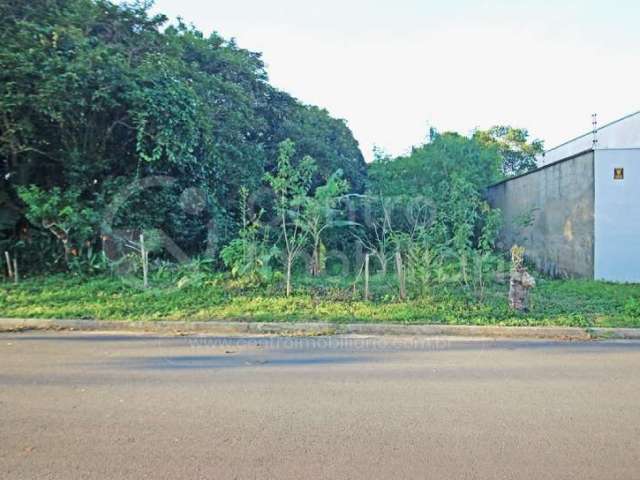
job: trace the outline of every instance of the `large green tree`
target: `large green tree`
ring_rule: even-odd
[[[263,175],[277,167],[272,161],[281,141],[291,137],[298,146],[293,166],[311,154],[318,164],[317,185],[339,168],[355,189],[364,187],[366,168],[357,144],[344,122],[331,118],[325,110],[307,106],[270,85],[261,56],[215,34],[207,35],[182,23],[168,26],[166,16],[149,14],[149,2],[117,4],[107,0],[37,0],[19,3],[0,0],[0,242],[12,246],[25,224],[27,207],[17,194],[17,188],[35,185],[43,193],[56,191],[63,199],[72,195],[98,215],[109,215],[112,230],[158,228],[188,252],[202,252],[211,244],[212,229],[219,243],[233,236],[239,227],[239,187],[255,191],[262,183]],[[196,189],[200,207],[185,208],[184,191]],[[149,187],[144,178],[167,178]],[[97,243],[100,231],[95,230],[92,241]],[[114,198],[121,198],[114,213]],[[32,224],[31,229],[42,229],[42,224]],[[30,197],[33,202],[47,195]]]

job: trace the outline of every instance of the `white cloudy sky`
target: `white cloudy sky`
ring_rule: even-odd
[[[369,159],[375,144],[396,155],[423,141],[429,126],[463,133],[501,123],[525,127],[551,147],[591,128],[591,114],[597,112],[602,123],[640,109],[640,3],[636,0],[605,1],[465,0],[436,1],[422,0],[367,1],[363,0],[212,0],[157,0],[155,10],[173,18],[179,15],[205,32],[216,31],[226,37],[235,37],[241,47],[263,53],[272,83],[303,101],[325,107],[335,116],[346,119]]]

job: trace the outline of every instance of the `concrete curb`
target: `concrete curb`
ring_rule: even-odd
[[[489,326],[413,325],[389,324],[342,324],[320,323],[271,323],[249,322],[189,322],[179,321],[137,322],[115,321],[79,320],[4,319],[0,318],[0,332],[10,332],[36,330],[85,331],[116,332],[133,332],[181,335],[197,334],[220,335],[239,335],[243,334],[260,335],[328,335],[349,334],[372,335],[477,337],[572,340],[617,339],[640,340],[640,329],[618,329],[596,328],[592,329],[553,327],[511,327]]]

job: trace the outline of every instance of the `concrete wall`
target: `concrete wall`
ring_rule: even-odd
[[[594,278],[594,152],[589,152],[545,167],[530,174],[507,181],[490,188],[487,194],[489,203],[502,210],[504,223],[499,246],[507,251],[516,243],[526,247],[528,258],[534,262],[539,269],[551,275],[563,277]],[[525,228],[521,224],[525,217],[530,217],[531,225]]]
[[[595,279],[622,282],[640,282],[640,150],[630,150],[595,151],[595,190],[596,194],[595,211]],[[616,180],[614,174],[615,168],[624,168],[624,180]]]
[[[597,131],[598,149],[621,149],[640,148],[640,111],[622,118],[606,125],[601,126]],[[593,148],[593,133],[589,132],[585,134],[547,151],[544,156],[537,159],[539,165],[542,166],[550,164],[592,148]],[[586,123],[590,119],[584,119]]]

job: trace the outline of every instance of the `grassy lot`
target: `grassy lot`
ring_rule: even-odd
[[[402,303],[396,297],[393,279],[375,279],[371,285],[375,301],[365,302],[360,298],[361,285],[354,293],[353,279],[328,277],[320,281],[304,278],[297,279],[295,295],[289,299],[283,298],[278,285],[257,288],[244,286],[219,275],[200,276],[194,279],[167,282],[148,290],[141,290],[134,280],[117,277],[102,277],[86,278],[61,275],[27,280],[17,286],[6,283],[0,285],[0,316],[18,318],[55,318],[129,320],[231,320],[272,322],[281,321],[371,322],[379,323],[529,326],[533,325],[624,327],[640,327],[640,285],[618,285],[586,281],[539,280],[533,293],[530,313],[521,315],[512,313],[507,306],[507,285],[490,284],[481,302],[472,292],[457,285],[439,285],[428,288],[420,297]]]

